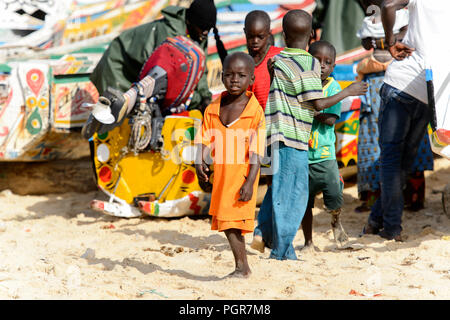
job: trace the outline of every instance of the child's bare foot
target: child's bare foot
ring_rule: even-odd
[[[258,235],[254,236],[253,240],[250,246],[254,249],[260,251],[258,252],[264,253],[265,248],[265,244],[261,236],[256,236]]]
[[[314,245],[312,241],[305,242],[305,245],[300,249],[302,253],[315,253],[319,251]]]
[[[249,278],[251,274],[251,273],[250,269],[246,270],[235,269],[233,272],[228,275],[227,274],[227,278]]]

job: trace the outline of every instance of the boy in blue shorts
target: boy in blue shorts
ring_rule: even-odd
[[[324,204],[327,210],[331,215],[331,222],[334,238],[339,246],[349,240],[339,220],[343,199],[343,190],[344,184],[339,172],[337,161],[336,160],[334,123],[340,118],[341,110],[341,100],[346,97],[350,96],[359,95],[368,88],[361,87],[361,83],[355,83],[342,90],[337,81],[329,75],[333,72],[335,65],[336,52],[333,45],[326,41],[318,41],[311,44],[308,52],[319,61],[321,66],[321,77],[324,97],[328,97],[337,95],[342,98],[334,105],[324,110],[315,112],[309,142],[308,156],[309,168],[309,199],[306,211],[302,221],[302,228],[305,240],[305,245],[304,249],[313,249],[312,234],[312,224],[313,218],[312,211],[316,194],[323,191]]]

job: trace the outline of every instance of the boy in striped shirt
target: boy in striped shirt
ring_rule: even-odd
[[[334,105],[342,99],[339,95],[323,98],[320,63],[306,51],[312,32],[312,16],[305,11],[301,10],[291,10],[284,16],[282,24],[286,47],[283,51],[268,62],[269,72],[272,79],[270,91],[265,111],[268,152],[271,156],[273,173],[271,186],[269,186],[258,215],[258,225],[255,229],[253,242],[251,247],[263,252],[265,246],[272,249],[269,258],[281,260],[289,259],[293,261],[297,259],[292,242],[303,218],[308,201],[308,143],[315,111],[320,111]]]

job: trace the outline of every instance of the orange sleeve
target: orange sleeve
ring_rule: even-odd
[[[199,131],[196,134],[195,139],[195,143],[198,144],[202,144],[208,147],[210,146],[212,142],[211,131],[211,120],[209,115],[210,114],[205,111],[203,119],[202,124]]]
[[[259,156],[264,157],[265,153],[266,136],[265,121],[265,117],[263,111],[262,113],[262,108],[258,108],[258,111],[254,121],[255,125],[253,128],[250,140],[249,152],[258,154]]]

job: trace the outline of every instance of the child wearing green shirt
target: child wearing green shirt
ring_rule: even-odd
[[[314,117],[309,142],[308,156],[309,168],[309,199],[306,211],[302,221],[302,228],[305,239],[305,248],[313,249],[312,234],[312,222],[313,218],[312,211],[316,194],[322,191],[325,206],[327,210],[331,215],[331,222],[334,238],[340,246],[349,239],[348,238],[339,220],[343,199],[343,180],[340,175],[336,159],[335,142],[336,141],[334,127],[335,121],[340,118],[341,110],[341,100],[346,97],[361,94],[361,90],[354,83],[342,91],[338,82],[329,75],[334,71],[336,53],[335,48],[329,43],[325,41],[318,41],[310,45],[309,53],[319,61],[321,66],[321,77],[324,97],[329,97],[338,95],[342,98],[334,105],[321,111],[316,111]]]

